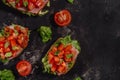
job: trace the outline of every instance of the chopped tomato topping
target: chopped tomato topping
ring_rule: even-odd
[[[34,9],[38,8],[42,9],[47,3],[48,0],[7,0],[7,3],[11,4],[11,2],[15,2],[16,9],[17,8],[22,8],[26,9],[30,11]]]
[[[49,64],[53,65],[51,66],[51,70],[52,72],[65,73],[68,67],[68,63],[72,62],[73,60],[73,58],[75,54],[71,53],[74,51],[72,51],[73,47],[71,44],[66,45],[60,44],[57,46],[51,46],[53,47],[49,50],[48,55],[48,60]]]
[[[5,33],[0,33],[0,59],[2,56],[2,59],[9,58],[7,57],[8,55],[10,59],[11,58],[16,57],[21,51],[23,49],[28,45],[29,37],[28,32],[28,28],[20,27],[22,26],[16,25],[15,26],[13,25],[11,26],[7,26],[3,29],[4,31],[3,32]],[[7,52],[11,52],[7,54],[5,53],[7,53]],[[5,54],[7,55],[5,57]],[[11,55],[13,56],[10,56]]]

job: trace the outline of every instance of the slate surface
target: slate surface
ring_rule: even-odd
[[[49,14],[46,15],[41,17],[37,16],[38,17],[31,17],[24,15],[19,12],[4,5],[3,5],[1,1],[0,2],[0,27],[1,29],[4,24],[10,25],[11,23],[18,24],[28,27],[32,30],[28,47],[24,50],[22,54],[13,60],[12,60],[6,65],[2,65],[4,64],[0,63],[0,69],[4,69],[5,68],[13,70],[14,73],[16,77],[16,80],[73,80],[76,76],[81,76],[83,80],[120,80],[120,50],[120,1],[118,0],[75,0],[74,4],[72,5],[68,3],[64,0],[51,0],[51,5]],[[42,70],[41,59],[45,54],[53,42],[59,37],[67,35],[67,34],[71,34],[73,39],[77,39],[80,43],[82,51],[78,57],[76,62],[73,68],[66,75],[60,76],[55,76],[44,73],[42,73]],[[72,15],[72,23],[66,28],[62,28],[56,27],[58,26],[54,24],[53,17],[54,13],[63,9],[69,9]],[[31,62],[32,65],[33,63],[33,69],[32,74],[26,77],[20,77],[16,71],[15,66],[18,61],[23,59],[26,59]],[[52,40],[45,44],[42,43],[38,33],[36,32],[37,28],[42,25],[47,25],[51,27],[53,32]]]

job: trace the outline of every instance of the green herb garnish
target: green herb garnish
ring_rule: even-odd
[[[52,39],[52,31],[50,27],[46,26],[42,26],[38,29],[38,33],[39,32],[42,39],[42,42],[45,43]]]
[[[77,40],[73,40],[72,41],[71,36],[68,36],[64,37],[62,40],[61,38],[61,43],[65,45],[70,44],[71,44],[77,49],[80,51],[81,49]]]
[[[11,70],[3,69],[5,70],[0,71],[0,80],[15,80],[15,76],[13,74]]]
[[[27,7],[28,5],[28,1],[24,0],[23,3],[24,7]]]
[[[58,55],[60,51],[56,51],[54,54],[54,55]]]
[[[73,57],[73,54],[67,54],[66,56],[68,59]]]
[[[82,80],[80,77],[76,77],[74,80]]]
[[[70,3],[73,4],[74,0],[66,0]]]
[[[5,57],[11,57],[12,56],[12,52],[7,52],[5,55]]]

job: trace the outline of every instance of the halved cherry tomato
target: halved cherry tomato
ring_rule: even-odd
[[[71,15],[69,11],[67,10],[62,10],[56,13],[55,14],[54,19],[56,24],[62,27],[65,26],[69,25],[71,21]]]
[[[18,62],[16,66],[16,68],[18,72],[21,76],[25,76],[29,75],[32,69],[32,65],[27,61],[25,60],[21,60],[23,61]]]

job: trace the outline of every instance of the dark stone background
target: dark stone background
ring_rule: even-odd
[[[49,14],[40,17],[38,16],[34,17],[30,17],[23,14],[2,4],[1,0],[0,3],[0,27],[1,29],[4,24],[10,25],[11,23],[18,24],[29,27],[32,30],[28,47],[24,50],[22,54],[16,58],[10,61],[8,64],[4,65],[0,62],[0,69],[4,69],[5,68],[13,70],[14,73],[16,77],[16,80],[72,80],[76,77],[81,76],[83,80],[120,80],[120,0],[75,0],[73,5],[70,4],[64,0],[51,0],[51,7],[48,9],[50,10]],[[81,48],[82,50],[79,56],[78,57],[76,62],[74,66],[66,75],[60,76],[54,76],[49,74],[43,73],[42,72],[41,58],[43,57],[49,48],[56,39],[67,34],[71,34],[73,39],[77,39],[80,43]],[[56,27],[58,26],[54,24],[53,17],[54,13],[63,9],[69,9],[72,15],[72,21],[70,25],[66,28],[62,28]],[[32,73],[28,76],[27,77],[23,77],[19,76],[15,68],[16,63],[20,60],[23,60],[21,59],[26,59],[31,62],[32,66],[33,64],[33,69]],[[37,28],[42,25],[47,25],[51,27],[53,32],[52,40],[45,44],[42,43],[38,33],[36,32]]]

